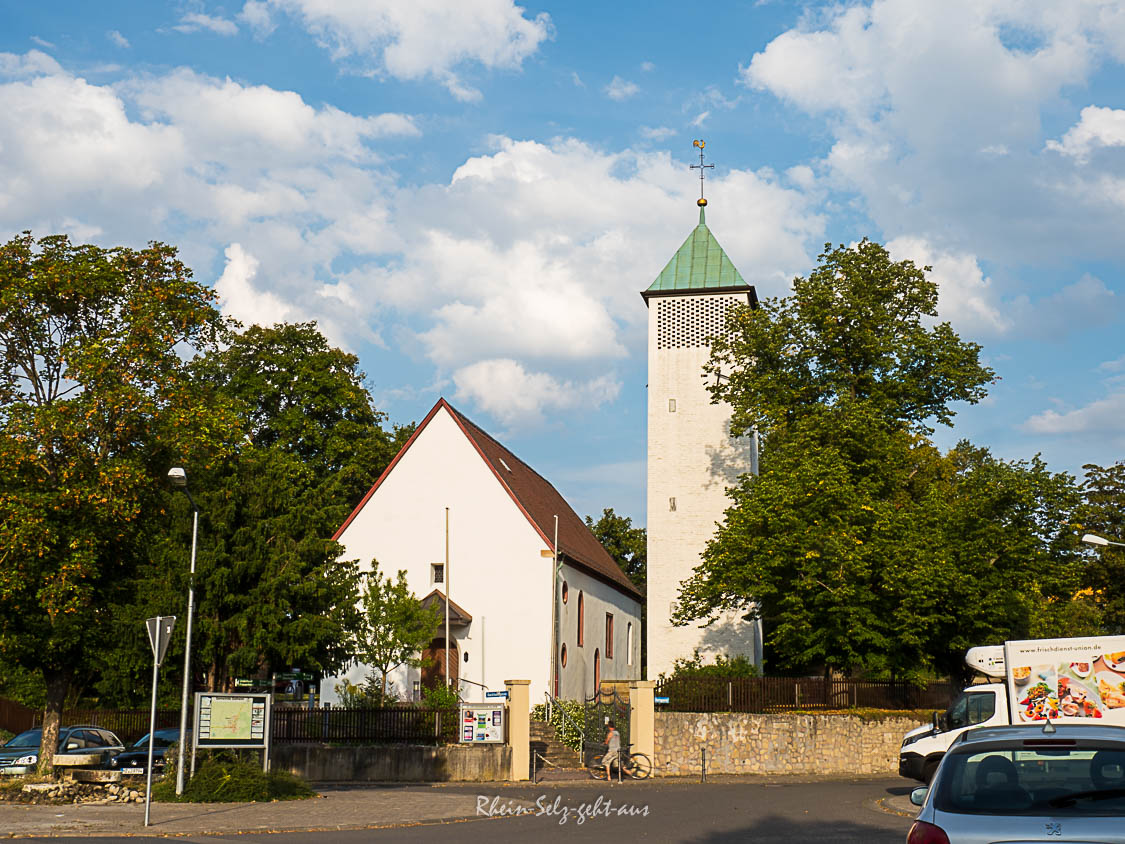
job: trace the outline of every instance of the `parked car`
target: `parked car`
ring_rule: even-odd
[[[1125,730],[1120,727],[1066,724],[980,728],[963,733],[945,754],[929,787],[915,789],[910,799],[922,808],[908,836],[906,844],[983,844],[998,841],[1045,842],[1061,840],[1125,844]]]
[[[78,725],[60,728],[57,754],[100,754],[103,765],[125,748],[114,732],[92,725]],[[0,774],[21,775],[33,772],[39,762],[39,753],[42,737],[42,727],[36,727],[19,734],[0,747]]]
[[[147,734],[129,748],[111,758],[109,762],[110,769],[120,770],[123,775],[145,775],[148,758],[149,735]],[[153,748],[153,774],[158,775],[163,772],[165,753],[170,746],[179,741],[180,732],[178,727],[156,730]],[[191,742],[191,730],[187,730],[187,742]]]

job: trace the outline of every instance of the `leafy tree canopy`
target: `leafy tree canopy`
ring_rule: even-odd
[[[0,247],[0,610],[0,653],[25,668],[42,672],[47,692],[44,745],[53,749],[61,706],[73,678],[86,674],[112,629],[106,609],[127,585],[139,561],[150,516],[158,511],[163,478],[174,454],[201,466],[211,466],[235,438],[237,418],[221,395],[197,388],[188,372],[190,357],[215,348],[226,327],[213,304],[214,294],[194,281],[171,247],[156,243],[142,250],[73,245],[64,235],[36,240],[26,232]],[[43,753],[43,766],[49,766],[53,753]]]
[[[1085,476],[1083,487],[1084,501],[1076,516],[1077,530],[1079,534],[1092,533],[1115,542],[1125,542],[1125,462],[1118,462],[1107,468],[1090,463],[1084,466]],[[1111,545],[1089,550],[1085,582],[1090,592],[1090,596],[1098,608],[1106,631],[1117,634],[1125,633],[1125,548]]]
[[[215,467],[187,466],[193,496],[201,510],[196,584],[197,608],[193,661],[211,690],[223,690],[233,678],[292,668],[327,673],[343,668],[354,656],[354,631],[359,623],[355,563],[339,560],[340,546],[330,539],[409,434],[409,429],[383,430],[384,415],[373,409],[356,357],[330,346],[313,324],[281,324],[269,328],[254,326],[231,338],[228,346],[197,361],[192,369],[201,386],[224,393],[241,413],[247,433],[231,457]],[[184,604],[192,519],[186,496],[172,496],[162,532],[152,540],[144,587],[133,604],[119,613],[129,626],[161,609],[166,613]],[[118,653],[115,660],[132,668],[106,672],[102,687],[116,701],[134,697],[143,689],[147,644],[130,629],[121,631],[128,657]]]
[[[592,516],[587,515],[585,521],[593,534],[615,560],[622,570],[639,589],[644,589],[646,580],[646,566],[647,544],[646,532],[644,528],[634,528],[630,517],[618,516],[612,508],[605,508],[601,517],[595,522]]]
[[[1070,518],[1078,496],[1072,477],[1049,472],[1041,460],[1005,462],[964,442],[944,456],[927,439],[932,421],[951,424],[954,401],[979,401],[994,373],[979,363],[979,346],[961,341],[947,324],[928,325],[936,314],[936,286],[912,262],[892,262],[883,247],[867,241],[825,252],[809,277],[795,279],[791,296],[733,312],[725,336],[715,339],[707,372],[720,375],[711,391],[716,400],[731,403],[736,435],[758,428],[764,439],[760,477],[745,476],[731,492],[732,504],[694,574],[683,586],[677,623],[713,618],[722,608],[754,612],[763,619],[767,661],[782,670],[837,669],[906,676],[956,670],[967,646],[1031,634],[1089,631],[1097,622],[1073,596],[1080,588]]]
[[[855,247],[826,247],[815,270],[806,278],[794,278],[792,296],[764,300],[757,308],[742,307],[732,312],[728,333],[715,339],[705,372],[716,377],[712,394],[733,407],[732,432],[739,436],[755,428],[767,439],[774,431],[801,418],[860,401],[873,422],[929,434],[929,420],[951,424],[953,401],[979,402],[995,373],[979,362],[980,346],[960,340],[948,323],[928,324],[937,314],[937,285],[910,261],[893,262],[884,247],[865,239]]]
[[[381,679],[380,700],[387,700],[388,674],[405,664],[416,668],[422,664],[420,653],[429,646],[437,632],[442,620],[436,610],[425,608],[409,589],[404,570],[399,571],[396,579],[381,576],[377,561],[373,560],[363,595],[363,623],[357,655],[362,662],[372,667]]]

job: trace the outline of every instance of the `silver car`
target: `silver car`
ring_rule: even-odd
[[[947,751],[929,787],[915,789],[910,799],[922,808],[907,838],[907,844],[993,844],[997,842],[1096,842],[1100,844],[1125,844],[1125,727],[1065,724],[982,728],[965,732]]]

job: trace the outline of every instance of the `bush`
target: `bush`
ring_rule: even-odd
[[[260,765],[240,760],[232,754],[217,753],[203,762],[185,786],[183,795],[177,796],[175,792],[175,776],[166,776],[153,786],[153,799],[159,802],[185,802],[202,803],[225,802],[258,802],[299,799],[315,796],[315,792],[300,778],[283,771],[263,772]]]
[[[393,683],[388,683],[386,695],[383,694],[381,679],[370,673],[362,684],[354,684],[346,679],[340,684],[336,684],[334,688],[340,699],[340,707],[346,709],[376,709],[394,707],[402,703],[395,691]]]
[[[440,709],[457,708],[460,703],[460,698],[457,692],[442,684],[431,687],[422,687],[422,698],[425,708]]]
[[[718,653],[714,664],[704,664],[699,651],[695,650],[691,659],[682,658],[675,660],[671,675],[660,674],[660,681],[690,678],[721,679],[725,680],[755,677],[759,676],[759,669],[743,655],[737,655],[732,658],[727,658]]]

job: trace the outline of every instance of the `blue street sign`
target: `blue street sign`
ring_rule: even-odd
[[[506,690],[502,691],[485,691],[485,698],[498,698],[509,699],[509,692]]]
[[[654,704],[668,704],[670,701],[669,697],[663,696],[654,696]]]

